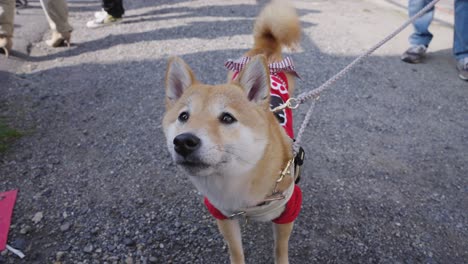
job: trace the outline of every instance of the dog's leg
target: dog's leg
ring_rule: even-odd
[[[238,220],[231,220],[217,220],[218,227],[228,245],[230,257],[231,264],[244,264],[244,255],[242,246],[242,242],[240,226]]]
[[[273,224],[274,226],[275,249],[275,263],[278,264],[287,264],[289,263],[288,258],[288,244],[291,232],[292,232],[293,226],[293,222],[286,224]]]

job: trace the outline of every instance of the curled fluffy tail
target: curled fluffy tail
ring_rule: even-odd
[[[266,55],[270,59],[277,59],[281,58],[281,50],[283,46],[294,48],[300,40],[301,29],[298,16],[294,7],[285,0],[274,0],[265,7],[257,18],[254,29],[254,46],[248,55],[253,56],[253,55],[262,54]]]

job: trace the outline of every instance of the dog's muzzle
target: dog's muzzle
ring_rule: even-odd
[[[201,144],[201,142],[200,138],[199,138],[193,134],[189,133],[184,133],[175,137],[173,141],[174,146],[174,150],[180,155],[185,158],[186,158],[195,151],[200,148]]]

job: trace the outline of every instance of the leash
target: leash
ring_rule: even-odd
[[[341,78],[357,64],[398,34],[417,18],[424,14],[440,0],[434,0],[426,6],[388,36],[355,59],[347,66],[319,87],[308,92],[302,93],[295,98],[291,97],[285,103],[270,110],[274,113],[278,112],[287,108],[295,109],[305,102],[309,100],[313,99],[301,125],[295,141],[293,145],[293,158],[287,164],[276,181],[273,193],[267,197],[261,204],[247,208],[242,208],[233,212],[229,212],[226,216],[220,212],[210,204],[217,212],[213,213],[206,202],[208,209],[216,218],[215,213],[219,212],[224,219],[232,219],[237,217],[244,216],[247,224],[249,218],[258,218],[280,209],[288,202],[293,192],[295,185],[299,179],[301,166],[304,159],[304,151],[300,146],[301,139],[311,118],[316,103],[320,97],[320,93],[326,89]],[[239,72],[248,61],[248,58],[243,58],[239,61],[234,61],[230,60],[224,65],[230,70]],[[287,176],[293,177],[293,181],[286,191],[282,193],[277,190],[278,184]],[[290,70],[295,72],[293,66]]]
[[[311,104],[302,123],[293,146],[293,153],[295,157],[300,149],[300,143],[304,132],[311,118],[315,103],[319,100],[321,92],[328,88],[334,83],[341,78],[357,64],[370,55],[401,32],[405,28],[418,18],[434,7],[436,3],[441,0],[433,0],[427,5],[398,28],[382,40],[373,46],[364,53],[355,59],[343,69],[317,88],[307,92],[302,93],[295,98],[291,98],[283,104],[271,110],[273,112],[277,112],[286,108],[295,109],[308,100],[314,99]]]

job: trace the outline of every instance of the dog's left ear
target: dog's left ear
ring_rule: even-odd
[[[197,82],[197,81],[191,69],[181,58],[177,57],[170,58],[168,63],[165,82],[166,82],[166,109],[170,108],[182,95],[185,90],[192,85]]]
[[[270,94],[270,81],[269,70],[265,56],[259,55],[253,57],[240,73],[237,79],[239,83],[246,93],[249,100],[254,102],[260,104],[267,102],[269,103],[268,99]]]

